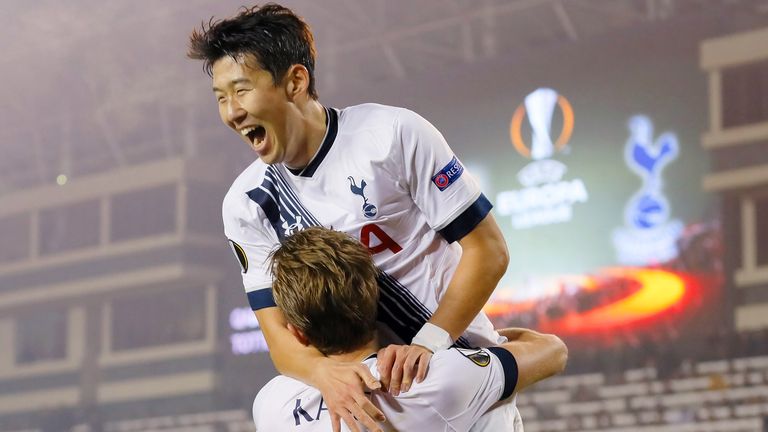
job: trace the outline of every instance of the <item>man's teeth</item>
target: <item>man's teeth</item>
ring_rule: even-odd
[[[241,133],[243,136],[247,136],[257,128],[253,127],[249,127],[247,128],[241,129]]]

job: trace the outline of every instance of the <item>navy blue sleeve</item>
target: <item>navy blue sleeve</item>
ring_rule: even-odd
[[[488,214],[492,208],[490,201],[481,193],[477,200],[473,203],[463,212],[444,228],[438,231],[450,244],[461,239],[475,228]]]
[[[276,307],[272,293],[272,288],[266,288],[253,291],[247,293],[248,300],[252,310],[256,311],[257,310],[269,307]]]
[[[504,389],[500,400],[503,400],[511,396],[515,389],[518,379],[518,374],[519,374],[517,362],[512,353],[503,348],[497,347],[490,347],[486,349],[494,354],[501,362],[504,372],[505,380]]]

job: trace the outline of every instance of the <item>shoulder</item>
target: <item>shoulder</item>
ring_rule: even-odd
[[[424,382],[448,393],[459,391],[467,391],[480,387],[487,376],[494,374],[492,354],[487,349],[470,349],[452,348],[436,353],[431,359],[429,372]]]
[[[288,376],[278,375],[261,388],[254,400],[252,408],[253,420],[258,424],[271,416],[275,416],[278,411],[285,405],[290,405],[296,396],[305,392],[310,388],[305,384]]]
[[[492,354],[484,349],[475,349],[469,350],[453,348],[436,353],[432,358],[426,380],[414,385],[409,392],[416,391],[411,397],[419,397],[457,430],[467,430],[469,425],[498,400],[502,390],[503,383]]]
[[[345,108],[340,111],[340,127],[344,132],[355,133],[353,132],[369,129],[382,129],[386,128],[396,130],[405,127],[422,126],[424,123],[429,124],[426,120],[417,113],[407,108],[371,103],[366,103]]]
[[[254,424],[259,432],[281,431],[291,429],[296,426],[303,431],[331,431],[330,416],[324,404],[319,390],[297,380],[281,375],[273,379],[260,390],[254,401],[252,412]]]
[[[257,394],[256,399],[265,398],[269,396],[273,396],[277,393],[293,393],[294,390],[300,390],[306,387],[306,385],[299,381],[284,375],[278,375],[273,378],[262,387]]]
[[[233,182],[225,196],[224,203],[233,202],[249,191],[259,186],[263,179],[268,165],[257,159],[244,169]]]
[[[364,129],[382,127],[391,127],[395,122],[400,112],[406,109],[397,107],[373,103],[366,103],[364,104],[350,106],[340,110],[340,114],[339,118],[340,126],[346,130],[352,131],[360,129]]]
[[[247,193],[251,190],[259,186],[263,180],[267,165],[260,160],[257,160],[252,163],[244,170],[240,174],[233,182],[225,196],[222,205],[222,211],[225,221],[229,218],[241,216],[243,212],[247,209],[249,200]]]
[[[467,369],[486,368],[491,364],[491,354],[486,348],[461,348],[453,347],[446,350],[437,352],[433,357],[433,361],[438,368],[444,368],[449,369],[456,367]],[[432,363],[430,363],[430,370],[432,370]]]
[[[345,141],[351,139],[362,152],[365,148],[365,154],[374,159],[379,155],[401,155],[406,147],[411,149],[419,141],[426,137],[430,137],[438,131],[426,120],[418,114],[406,108],[369,103],[345,108],[339,112],[339,134]],[[401,164],[401,157],[399,156],[394,159]]]

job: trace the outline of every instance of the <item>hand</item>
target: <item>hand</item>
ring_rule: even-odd
[[[379,351],[377,357],[378,368],[383,386],[394,396],[398,396],[401,391],[406,393],[410,388],[415,375],[416,382],[422,382],[426,376],[428,369],[429,363],[433,353],[427,349],[419,345],[390,345]]]
[[[375,421],[385,421],[384,415],[364,394],[363,384],[372,390],[380,389],[381,385],[373,376],[368,368],[361,363],[341,362],[325,358],[319,362],[313,381],[314,385],[320,390],[331,417],[333,432],[341,432],[340,419],[342,419],[352,432],[361,432],[357,420],[372,432],[383,432],[382,428]]]

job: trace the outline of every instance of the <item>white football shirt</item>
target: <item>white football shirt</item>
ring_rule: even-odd
[[[283,237],[306,227],[320,225],[347,233],[367,246],[382,274],[379,282],[381,295],[378,320],[385,325],[382,342],[408,343],[433,313],[455,270],[461,254],[460,246],[455,242],[471,231],[490,211],[491,205],[435,127],[417,114],[406,109],[373,104],[364,104],[340,110],[327,109],[327,132],[315,156],[304,170],[294,171],[281,164],[268,165],[259,160],[252,163],[235,181],[224,199],[223,212],[225,232],[241,264],[243,281],[252,310],[274,306],[271,291],[272,280],[267,259]],[[456,344],[461,347],[490,346],[501,342],[486,315],[480,313]]]
[[[388,431],[413,431],[424,432],[469,431],[477,432],[522,431],[522,424],[513,399],[495,408],[494,404],[512,395],[517,381],[517,367],[513,355],[501,348],[475,349],[453,348],[436,353],[431,359],[429,372],[423,382],[413,384],[410,390],[395,397],[385,392],[375,391],[370,393],[371,400],[384,414],[387,419],[384,429]],[[307,432],[332,431],[330,418],[319,391],[301,382],[285,376],[278,376],[265,385],[256,396],[253,406],[253,417],[257,432],[286,431]],[[374,355],[363,361],[377,378],[376,359]],[[341,430],[348,430],[344,424]]]

